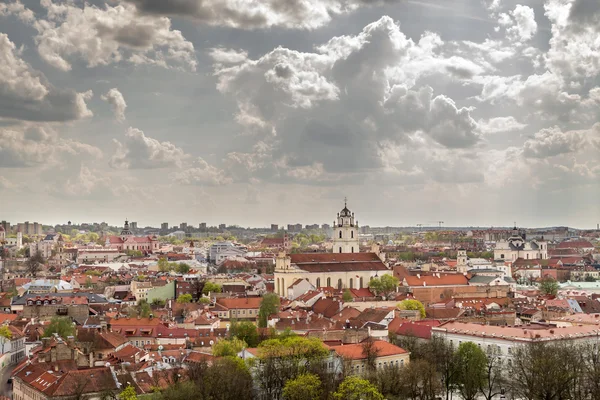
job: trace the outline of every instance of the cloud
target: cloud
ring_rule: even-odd
[[[213,186],[226,185],[232,183],[231,177],[226,176],[224,171],[210,165],[199,157],[194,163],[194,165],[173,175],[177,183],[188,185]]]
[[[172,30],[170,20],[165,17],[142,15],[137,14],[134,6],[127,4],[117,5],[113,7],[107,4],[102,8],[87,4],[80,8],[73,3],[54,3],[50,0],[43,0],[42,5],[47,11],[47,20],[37,20],[34,25],[39,34],[35,38],[40,56],[49,64],[64,71],[72,70],[72,59],[79,57],[84,60],[89,67],[114,64],[123,61],[137,65],[142,64],[150,64],[168,68],[174,67],[195,70],[197,64],[193,44],[185,39],[180,31]]]
[[[600,31],[600,5],[597,1],[579,0],[547,0],[544,5],[546,15],[552,24],[551,29],[552,36],[550,40],[550,48],[546,55],[546,63],[549,69],[568,78],[576,79],[597,77],[600,73]]]
[[[35,15],[32,11],[27,8],[19,1],[15,1],[13,2],[6,2],[0,3],[0,16],[16,16],[20,20],[25,23],[32,23],[35,19]]]
[[[433,88],[418,81],[433,76],[446,80],[450,70],[455,76],[448,81],[470,79],[486,68],[459,56],[445,57],[442,53],[443,41],[436,35],[427,33],[416,43],[405,36],[391,18],[384,17],[364,28],[358,35],[336,37],[317,47],[315,52],[303,52],[279,47],[256,59],[236,53],[235,63],[224,64],[221,50],[215,57],[215,73],[218,78],[217,89],[237,99],[239,112],[236,119],[244,131],[253,133],[262,145],[260,151],[234,152],[227,156],[226,163],[233,166],[232,176],[245,176],[252,170],[260,177],[280,180],[284,178],[316,183],[330,180],[342,174],[363,174],[383,168],[380,155],[381,143],[387,141],[408,146],[416,145],[411,135],[421,132],[431,139],[433,145],[454,149],[476,146],[481,135],[471,114],[474,108],[458,106],[448,95],[434,93]]]
[[[515,24],[507,29],[508,34],[518,40],[523,42],[531,39],[537,31],[537,25],[535,18],[534,10],[530,7],[521,5],[516,5],[515,9],[509,13],[510,14]]]
[[[23,120],[36,121],[67,121],[92,116],[92,112],[88,109],[86,103],[92,96],[92,91],[80,93],[70,90],[58,89],[49,84],[43,74],[35,70],[21,58],[21,52],[10,40],[6,34],[0,33],[0,117]]]
[[[324,26],[331,21],[333,16],[351,12],[361,7],[383,4],[390,0],[299,0],[295,1],[279,0],[249,0],[245,1],[229,0],[180,0],[172,1],[150,0],[126,0],[135,5],[140,11],[148,14],[190,17],[207,24],[212,25],[246,29],[281,27],[292,29],[314,29]]]
[[[40,125],[30,125],[5,128],[0,128],[0,168],[23,168],[44,165],[51,166],[64,163],[71,158],[102,158],[102,151],[94,146],[76,141],[62,138],[51,127]]]
[[[524,129],[528,125],[518,122],[514,117],[511,116],[507,117],[498,117],[492,118],[486,121],[479,121],[479,127],[482,132],[488,134],[493,134],[516,131]]]
[[[546,158],[579,151],[585,143],[585,138],[581,132],[574,131],[563,133],[558,126],[550,128],[543,129],[536,133],[532,139],[526,141],[523,147],[523,153],[525,157],[532,158]]]
[[[113,139],[117,146],[117,150],[111,158],[109,162],[110,166],[117,169],[150,169],[170,167],[181,167],[183,161],[190,157],[182,149],[169,142],[161,142],[157,140],[146,136],[141,130],[134,128],[129,128],[125,135],[125,139],[123,142]]]
[[[116,88],[111,88],[106,94],[101,96],[101,99],[108,102],[111,106],[115,115],[116,121],[123,122],[125,119],[125,112],[127,105],[123,96],[120,91]]]

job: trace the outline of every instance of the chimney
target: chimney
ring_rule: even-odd
[[[67,336],[67,341],[68,345],[73,346],[74,346],[75,340],[74,336]]]
[[[48,337],[43,337],[42,340],[43,348],[45,349],[49,347],[50,339],[52,338]]]

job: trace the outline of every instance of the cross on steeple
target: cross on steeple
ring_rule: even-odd
[[[344,197],[345,208],[346,206],[347,208],[347,197]]]

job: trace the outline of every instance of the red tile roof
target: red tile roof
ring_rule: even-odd
[[[350,345],[335,346],[331,348],[340,356],[346,359],[357,360],[361,360],[366,358],[364,351],[364,344],[348,344]],[[394,355],[405,354],[409,353],[405,349],[384,341],[374,341],[373,344],[378,357],[382,357]]]
[[[468,281],[467,277],[461,274],[450,274],[446,275],[421,275],[420,277],[416,276],[405,276],[404,278],[408,286],[451,286],[468,285]]]
[[[242,298],[221,298],[217,299],[217,303],[229,309],[256,309],[260,308],[260,304],[263,298],[257,297],[244,297]]]

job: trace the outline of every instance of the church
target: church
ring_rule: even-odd
[[[153,253],[154,251],[158,250],[159,246],[158,238],[155,236],[143,236],[139,237],[134,235],[130,229],[128,221],[126,220],[122,232],[117,236],[107,236],[106,240],[105,247],[115,249],[121,252],[125,252],[129,250],[134,251],[140,251],[145,254]]]
[[[288,290],[298,279],[306,279],[317,288],[328,287],[340,290],[348,288],[360,289],[368,287],[372,278],[394,274],[384,262],[384,257],[379,251],[379,246],[374,245],[371,252],[359,253],[358,224],[353,214],[345,205],[334,222],[333,253],[301,253],[287,254],[283,252],[279,253],[276,259],[275,273],[275,292],[279,295],[284,297],[288,296]]]
[[[525,260],[534,259],[548,259],[548,246],[546,241],[542,240],[536,240],[526,241],[526,231],[515,226],[511,236],[506,240],[497,241],[494,250],[494,259],[497,261],[508,261],[513,262],[520,258]]]

